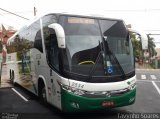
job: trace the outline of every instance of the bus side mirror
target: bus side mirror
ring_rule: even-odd
[[[142,48],[143,50],[147,50],[148,48],[148,38],[146,34],[141,31],[133,30],[134,29],[129,29],[129,31],[138,35],[139,35],[139,36],[141,40]]]
[[[142,33],[141,33],[140,37],[141,35],[142,48],[144,50],[148,49],[148,39],[146,34]]]
[[[54,29],[57,37],[58,45],[59,48],[66,48],[65,39],[65,35],[63,27],[59,24],[55,23],[48,25],[48,27]]]

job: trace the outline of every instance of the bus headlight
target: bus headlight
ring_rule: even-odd
[[[62,89],[66,90],[68,92],[72,93],[76,95],[80,95],[78,96],[85,94],[85,92],[86,91],[82,90],[72,87],[65,85],[61,85]]]
[[[136,82],[131,85],[131,90],[135,88],[136,88]]]

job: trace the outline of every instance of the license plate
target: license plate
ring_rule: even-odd
[[[114,102],[112,101],[104,101],[103,103],[102,101],[102,106],[113,106],[114,104]]]

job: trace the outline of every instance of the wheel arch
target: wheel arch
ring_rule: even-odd
[[[40,88],[43,88],[40,86],[44,85],[46,90],[47,98],[47,102],[48,100],[48,90],[47,86],[48,88],[47,83],[44,76],[40,75],[38,79],[38,87],[37,85],[38,89],[38,95],[39,97],[39,92]]]

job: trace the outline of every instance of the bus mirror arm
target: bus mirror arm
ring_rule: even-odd
[[[54,30],[55,30],[55,31],[57,37],[58,47],[61,48],[66,48],[65,41],[65,35],[63,27],[59,24],[55,23],[48,25],[48,27]]]
[[[143,51],[144,50],[148,49],[148,39],[146,34],[141,31],[130,29],[129,28],[129,32],[135,33],[139,35],[141,40],[142,46]]]

